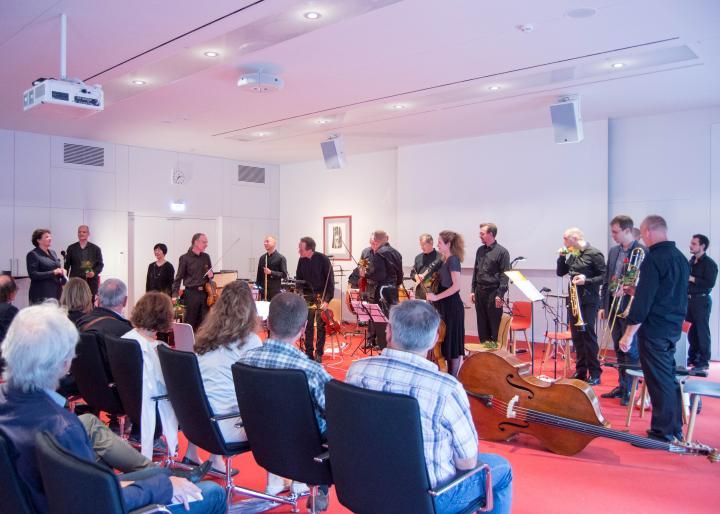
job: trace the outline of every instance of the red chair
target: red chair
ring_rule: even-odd
[[[525,337],[524,341],[530,351],[530,343],[527,334],[527,329],[531,327],[532,319],[532,303],[527,301],[517,301],[512,303],[512,318],[510,328],[510,335],[512,351],[513,355],[517,350],[517,343],[515,339],[514,332],[519,331],[523,331]]]
[[[558,353],[562,352],[562,358],[564,359],[563,374],[565,378],[570,377],[572,354],[571,356],[572,339],[570,330],[562,332],[553,332],[547,331],[545,334],[545,339],[543,347],[543,352],[539,368],[538,375],[542,375],[543,369],[551,352],[555,349],[554,341],[557,341],[557,345]],[[557,353],[554,358],[558,358]]]

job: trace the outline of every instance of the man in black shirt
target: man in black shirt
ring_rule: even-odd
[[[690,249],[692,256],[689,261],[690,269],[688,292],[688,307],[686,320],[692,324],[688,334],[689,346],[689,364],[693,365],[697,371],[704,371],[708,370],[711,353],[711,342],[709,321],[712,304],[711,297],[711,290],[715,284],[718,272],[717,264],[706,254],[709,243],[709,239],[703,234],[694,234],[691,240]]]
[[[623,351],[629,351],[633,336],[637,333],[641,365],[652,404],[651,428],[648,432],[649,437],[666,441],[682,438],[682,404],[680,387],[674,375],[675,367],[674,356],[676,343],[681,336],[682,326],[687,311],[689,267],[686,260],[673,241],[667,241],[667,224],[661,216],[649,215],[641,224],[642,237],[649,249],[640,269],[640,276],[627,321],[628,325],[619,343]]]
[[[310,306],[308,310],[308,319],[305,336],[305,347],[306,355],[321,364],[325,343],[325,322],[319,314],[327,308],[334,295],[335,286],[332,265],[329,259],[326,255],[315,251],[317,243],[310,237],[302,237],[298,246],[299,259],[296,272],[296,278],[302,288],[305,297]],[[314,349],[314,338],[315,328],[317,328],[317,344]]]
[[[584,380],[591,385],[599,385],[602,372],[598,358],[598,345],[595,327],[599,301],[599,290],[606,272],[605,260],[603,254],[597,249],[591,246],[584,238],[583,232],[577,228],[570,228],[565,231],[563,235],[564,246],[561,250],[557,262],[556,270],[557,276],[569,275],[572,284],[576,286],[580,312],[585,325],[577,325],[579,318],[572,314],[572,309],[568,308],[568,322],[571,330],[572,340],[576,350],[576,372],[573,378]]]
[[[275,250],[277,245],[275,238],[271,236],[267,236],[263,244],[267,252],[259,258],[256,280],[256,284],[262,291],[262,299],[266,301],[271,301],[274,296],[280,293],[281,285],[281,281],[288,278],[286,258]],[[267,284],[267,291],[265,291],[265,284]]]
[[[205,251],[208,245],[208,240],[206,235],[202,233],[195,233],[192,238],[188,252],[180,257],[178,268],[172,290],[173,303],[175,302],[179,293],[181,282],[184,283],[184,321],[191,325],[196,333],[208,311],[207,296],[204,287],[207,281],[213,278],[211,259]]]
[[[470,299],[475,305],[478,335],[480,342],[497,341],[499,328],[502,315],[503,298],[508,290],[508,278],[504,272],[510,269],[510,259],[508,250],[496,242],[497,226],[493,223],[481,223],[479,235],[483,245],[477,249],[472,281]]]
[[[359,274],[368,280],[368,291],[374,291],[374,296],[370,298],[373,303],[378,303],[387,317],[390,307],[398,303],[398,286],[402,284],[403,276],[402,258],[399,252],[390,246],[388,234],[381,230],[377,230],[372,234],[371,243],[372,252],[369,257],[369,265],[367,270],[361,270]],[[369,322],[368,341],[372,344],[382,348],[387,346],[385,331],[387,323],[379,323]]]
[[[65,270],[69,272],[69,277],[78,277],[87,281],[94,298],[98,291],[99,279],[99,275],[102,271],[104,267],[103,259],[100,247],[88,241],[90,233],[88,225],[82,225],[78,227],[78,242],[72,244],[68,246],[65,257]]]
[[[633,219],[623,214],[614,217],[610,223],[611,237],[618,244],[609,250],[606,271],[603,281],[602,288],[601,307],[598,313],[599,319],[605,319],[611,314],[615,320],[608,319],[608,324],[612,324],[612,332],[604,337],[611,339],[613,344],[619,366],[618,371],[618,386],[609,392],[601,395],[605,398],[621,398],[621,405],[627,405],[633,378],[626,374],[626,366],[637,366],[639,362],[639,355],[635,339],[628,352],[623,352],[619,347],[619,342],[627,324],[626,318],[617,315],[625,311],[629,302],[629,296],[624,294],[620,282],[627,275],[631,257],[636,261],[632,264],[636,266],[641,254],[644,259],[646,249],[636,241],[633,235]],[[609,308],[615,304],[612,314]]]
[[[422,252],[415,257],[414,265],[410,273],[411,278],[417,283],[415,290],[415,295],[416,299],[425,299],[426,293],[430,287],[433,274],[438,271],[442,263],[441,257],[434,247],[433,237],[429,234],[425,233],[420,236],[419,241]]]

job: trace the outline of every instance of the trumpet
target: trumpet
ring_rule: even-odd
[[[582,316],[581,307],[578,294],[577,285],[573,283],[571,278],[569,289],[569,298],[571,311],[572,315],[577,319],[574,325],[579,332],[584,332],[586,328],[586,324]]]

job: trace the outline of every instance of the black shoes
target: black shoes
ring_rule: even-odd
[[[620,398],[622,397],[622,393],[619,387],[616,387],[609,392],[601,395],[602,398],[606,398],[610,399],[615,398]]]
[[[599,385],[600,385],[600,377],[589,377],[586,381],[588,385],[594,386]]]
[[[620,405],[622,406],[627,406],[629,403],[629,396],[625,396],[621,398]]]
[[[190,469],[186,470],[178,468],[173,468],[171,471],[171,475],[186,479],[193,483],[198,483],[210,470],[213,463],[209,459],[200,465],[194,466]]]
[[[577,372],[570,377],[573,379],[575,379],[585,381],[587,380],[587,375],[583,373],[577,373]]]

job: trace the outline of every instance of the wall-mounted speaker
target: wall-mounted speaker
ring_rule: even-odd
[[[578,96],[571,98],[562,98],[559,103],[550,106],[550,111],[554,134],[555,143],[559,144],[570,143],[574,143],[582,141],[584,136],[580,108],[580,101]]]
[[[338,169],[342,168],[346,165],[346,161],[341,137],[335,137],[321,143],[321,148],[325,164],[327,169]]]

